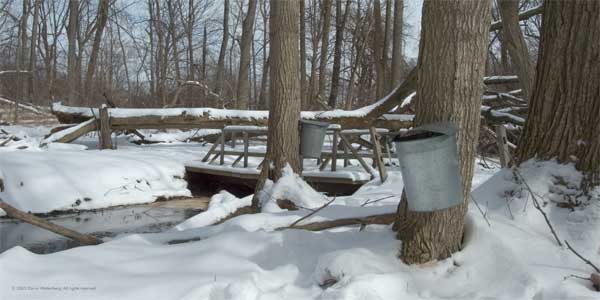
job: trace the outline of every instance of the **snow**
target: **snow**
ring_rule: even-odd
[[[463,248],[448,259],[417,266],[406,265],[397,258],[400,243],[389,225],[350,226],[315,232],[293,229],[281,230],[333,199],[315,191],[286,168],[282,181],[268,182],[261,200],[264,210],[260,213],[243,215],[209,226],[251,202],[251,197],[238,198],[224,190],[213,196],[207,210],[162,233],[123,235],[97,246],[80,247],[46,255],[36,255],[19,246],[0,253],[0,299],[307,299],[599,299],[588,281],[565,277],[572,274],[587,277],[592,270],[563,247],[556,244],[542,215],[535,209],[525,182],[532,189],[561,239],[566,240],[583,255],[600,265],[600,188],[585,196],[577,191],[583,177],[570,165],[531,160],[522,165],[518,174],[509,169],[486,168],[481,160],[476,163],[472,194],[485,215],[472,204],[468,208]],[[0,175],[9,186],[0,195],[5,200],[19,198],[19,206],[31,205],[43,195],[50,200],[46,206],[69,207],[77,197],[93,194],[93,201],[82,201],[82,205],[128,199],[149,200],[156,194],[187,192],[179,178],[185,161],[199,158],[208,147],[195,144],[159,144],[148,146],[120,146],[119,150],[83,150],[82,145],[49,144],[49,148],[40,148],[32,146],[26,150],[11,149],[0,152]],[[362,186],[354,195],[336,198],[331,204],[301,223],[306,223],[395,212],[403,188],[402,175],[392,170],[384,184],[377,178]],[[295,211],[282,210],[274,204],[276,199],[289,199],[301,208]],[[153,184],[146,190],[143,182],[139,184],[132,178],[144,178]],[[110,186],[118,189],[104,195]],[[563,207],[572,203],[579,204],[571,208]]]
[[[96,119],[89,119],[89,120],[63,130],[61,130],[57,132],[52,134],[46,138],[40,143],[43,144],[47,144],[58,141],[59,140],[66,136],[66,135],[71,134],[82,128],[90,125],[91,124],[96,122]]]

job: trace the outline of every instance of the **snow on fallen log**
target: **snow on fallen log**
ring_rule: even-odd
[[[55,142],[66,143],[71,142],[75,140],[79,137],[89,132],[97,130],[97,120],[93,118],[79,124],[60,131],[54,133],[45,138],[40,144],[43,145]]]

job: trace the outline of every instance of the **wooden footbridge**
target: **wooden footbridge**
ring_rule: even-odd
[[[342,195],[351,194],[364,184],[374,178],[379,177],[385,180],[387,175],[386,165],[393,166],[392,157],[389,145],[390,136],[397,134],[385,129],[372,128],[367,130],[343,130],[337,125],[331,125],[327,131],[326,142],[319,159],[302,159],[303,170],[301,175],[303,179],[317,190],[331,194]],[[217,140],[202,159],[186,163],[186,169],[190,180],[194,182],[200,181],[205,184],[232,185],[240,185],[247,188],[249,192],[253,189],[259,176],[264,159],[265,153],[264,141],[267,134],[267,128],[256,126],[226,126]],[[359,166],[354,165],[351,161],[357,161]],[[343,163],[338,166],[339,159]]]

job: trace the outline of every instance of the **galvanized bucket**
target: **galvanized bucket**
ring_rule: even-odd
[[[456,133],[456,127],[450,123],[435,123],[416,128],[404,136],[395,138],[396,152],[399,160],[404,183],[404,187],[408,201],[408,207],[409,211],[428,212],[443,209],[461,204],[463,200],[462,186],[458,164],[458,157]]]
[[[300,150],[300,155],[304,158],[320,158],[323,144],[327,129],[329,124],[324,122],[312,121],[300,120],[301,129]]]

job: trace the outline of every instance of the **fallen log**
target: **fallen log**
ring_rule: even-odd
[[[1,199],[0,200],[0,208],[5,211],[8,216],[17,219],[21,220],[28,223],[42,228],[57,234],[77,241],[83,245],[95,245],[100,244],[103,242],[94,236],[82,234],[64,227],[51,223],[47,221],[32,214],[26,213],[19,210],[8,204]]]
[[[337,219],[333,220],[316,222],[299,225],[290,226],[278,228],[277,230],[295,229],[299,229],[313,231],[318,231],[338,227],[356,225],[372,225],[370,224],[388,225],[393,223],[397,215],[396,213],[386,213],[388,214],[370,215],[372,216]]]
[[[40,144],[43,145],[54,142],[67,143],[71,142],[84,135],[90,132],[98,130],[98,123],[96,119],[92,118],[77,125],[55,132],[46,137]]]

